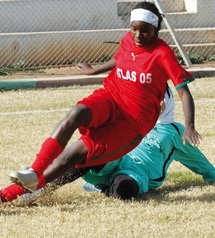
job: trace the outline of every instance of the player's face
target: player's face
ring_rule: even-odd
[[[148,23],[140,21],[132,21],[131,24],[131,31],[133,39],[135,42],[137,46],[145,46],[151,43],[155,36],[156,28],[152,25]]]

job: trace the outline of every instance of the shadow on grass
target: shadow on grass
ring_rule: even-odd
[[[197,181],[184,181],[174,182],[174,184],[166,185],[156,190],[152,190],[140,196],[137,200],[139,201],[143,201],[152,200],[158,202],[156,203],[165,202],[173,202],[192,201],[196,201],[205,202],[209,203],[214,202],[215,196],[215,183],[209,183],[202,181]],[[207,187],[212,188],[209,192],[207,189],[207,192],[202,191],[198,195],[198,191],[195,190],[199,189],[202,190]],[[193,191],[193,196],[190,192],[192,193]]]
[[[72,187],[72,189],[68,187],[58,192],[58,190],[51,194],[46,194],[34,200],[32,200],[26,203],[21,202],[18,200],[10,203],[2,204],[0,210],[0,215],[17,215],[31,212],[31,209],[35,209],[35,207],[58,207],[62,211],[74,212],[76,210],[82,208],[103,206],[104,204],[115,205],[119,200],[114,198],[105,196],[106,195],[102,193],[90,192],[83,191],[81,187]],[[152,190],[142,195],[135,199],[124,201],[121,200],[120,203],[125,203],[135,202],[140,203],[155,202],[156,204],[165,203],[171,203],[194,202],[196,201],[206,203],[210,203],[214,202],[215,194],[215,184],[209,184],[202,180],[201,176],[191,175],[188,173],[183,173],[183,175],[177,174],[170,175],[168,179],[163,186],[156,190]],[[28,207],[28,209],[24,208]]]

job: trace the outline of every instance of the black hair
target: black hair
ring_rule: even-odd
[[[115,197],[124,200],[130,199],[133,197],[137,197],[139,189],[137,182],[134,179],[127,175],[117,175],[114,180],[110,188],[109,192],[109,196]]]
[[[157,34],[157,36],[160,29],[161,29],[161,25],[164,15],[160,13],[158,9],[154,3],[150,2],[143,1],[145,2],[141,2],[136,5],[133,9],[137,9],[140,8],[148,10],[152,12],[156,15],[157,15],[159,20],[158,21]]]

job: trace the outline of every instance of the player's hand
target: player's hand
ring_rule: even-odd
[[[202,139],[201,135],[195,130],[196,129],[191,127],[187,127],[186,126],[185,131],[183,135],[183,144],[186,144],[187,140],[188,141],[192,144],[190,145],[197,146],[200,144],[200,140]]]
[[[90,75],[94,74],[94,69],[90,64],[86,63],[78,63],[77,68],[77,69],[83,73],[83,74]]]

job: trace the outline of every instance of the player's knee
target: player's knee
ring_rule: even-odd
[[[61,154],[55,161],[58,163],[58,167],[65,167],[69,166],[73,167],[76,164],[81,164],[85,162],[88,151],[88,149],[82,140],[77,140],[77,141],[65,147],[64,151]]]
[[[118,175],[114,180],[114,181],[110,188],[110,193],[109,195],[114,197],[126,200],[127,199],[132,199],[130,198],[135,197],[138,195],[138,191],[139,191],[138,185],[134,179],[126,175]]]
[[[66,167],[66,168],[74,165],[75,164],[80,164],[84,163],[85,159],[86,156],[84,154],[76,153],[73,153],[69,154],[62,156],[58,159],[56,161],[58,167]]]
[[[77,105],[71,109],[69,113],[67,114],[66,118],[68,123],[77,124],[77,128],[79,126],[86,126],[91,122],[92,118],[92,111],[86,106],[82,104],[79,104]]]

